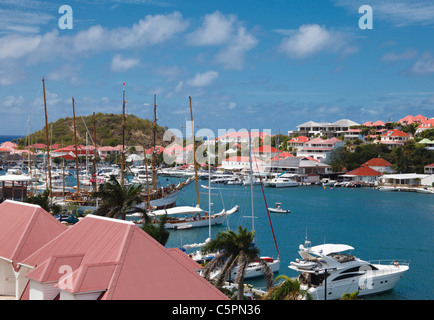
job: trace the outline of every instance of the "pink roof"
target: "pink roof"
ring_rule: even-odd
[[[67,227],[62,224],[51,215],[39,206],[21,202],[6,200],[0,206],[0,256],[10,260],[15,264],[22,261],[31,254],[67,229]]]
[[[424,166],[427,167],[434,167],[434,163],[433,163],[429,165]]]
[[[233,156],[229,158],[222,161],[233,162],[250,162],[250,157],[248,156]],[[252,161],[255,162],[263,162],[263,161],[258,159],[254,157],[252,157]]]
[[[256,148],[252,150],[252,152],[267,153],[278,153],[283,152],[269,145],[264,145],[266,146],[261,146]]]
[[[371,126],[374,124],[370,121],[368,121],[364,123],[363,122],[362,126]]]
[[[419,127],[420,128],[434,128],[434,118],[430,118],[432,119],[429,119],[422,123]]]
[[[385,126],[385,123],[382,121],[379,120],[375,122],[371,125],[376,126]]]
[[[279,154],[270,160],[275,161],[276,161],[284,159],[289,157],[293,157],[295,156],[288,152],[283,152]]]
[[[0,146],[2,148],[11,150],[9,149],[15,149],[17,148],[17,144],[9,141],[5,141],[7,142],[3,142]]]
[[[164,147],[160,146],[155,146],[156,154],[159,154],[165,150]],[[152,147],[146,150],[146,154],[152,154],[154,150],[154,147]]]
[[[178,151],[183,151],[183,147],[177,144],[172,144],[174,145],[170,145],[165,148],[163,152],[167,154],[172,154]]]
[[[147,300],[157,299],[162,300],[216,300],[228,298],[196,272],[197,266],[191,262],[187,263],[186,257],[180,258],[179,254],[165,248],[132,222],[91,215],[87,216],[64,232],[58,237],[24,260],[23,264],[36,267],[25,276],[40,282],[46,280],[59,281],[56,287],[61,287],[65,282],[71,285],[64,289],[72,293],[94,291],[102,291],[101,300],[130,300],[134,299]],[[58,272],[61,265],[70,265],[72,272],[67,279],[62,278],[63,274]],[[27,297],[25,291],[23,298]]]
[[[397,122],[409,124],[416,123],[421,123],[425,122],[428,118],[425,117],[421,115],[413,116],[412,115],[408,115],[402,119],[401,119]]]
[[[297,136],[299,137],[295,137],[288,141],[291,142],[306,142],[310,140],[311,139],[305,136]]]

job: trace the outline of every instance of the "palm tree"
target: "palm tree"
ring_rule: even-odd
[[[162,245],[163,245],[164,247],[167,242],[170,235],[170,233],[164,226],[166,222],[167,218],[167,214],[159,218],[158,226],[150,222],[143,225],[142,229]]]
[[[304,298],[308,300],[312,299],[311,295],[305,290],[300,289],[301,282],[296,279],[292,279],[284,275],[279,275],[275,280],[277,281],[281,279],[285,280],[281,282],[276,286],[270,289],[265,296],[263,300],[298,300]]]
[[[209,280],[210,272],[219,270],[220,272],[216,280],[216,287],[221,288],[225,280],[230,277],[231,272],[236,266],[238,267],[237,274],[235,281],[238,285],[238,300],[242,300],[244,295],[244,277],[249,263],[259,261],[264,272],[264,277],[267,284],[267,288],[271,288],[273,284],[273,272],[266,262],[259,258],[259,249],[251,245],[254,238],[254,231],[247,231],[247,228],[243,228],[239,225],[238,230],[238,234],[232,231],[220,232],[216,235],[216,238],[212,240],[202,248],[203,253],[214,252],[218,252],[215,258],[210,261],[205,267],[204,273],[204,277]]]
[[[127,186],[122,186],[115,177],[112,175],[107,183],[103,185],[102,190],[93,193],[94,196],[101,198],[102,202],[100,206],[95,210],[94,214],[114,218],[120,218],[125,221],[127,212],[132,210],[142,213],[146,223],[150,220],[145,210],[137,207],[141,203],[144,201],[140,194],[144,188],[139,184]]]

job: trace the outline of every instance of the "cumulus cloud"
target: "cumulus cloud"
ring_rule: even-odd
[[[188,24],[179,12],[163,15],[148,15],[143,19],[129,27],[120,27],[112,29],[105,28],[99,25],[93,26],[72,36],[60,36],[58,30],[54,30],[41,35],[30,36],[16,35],[8,35],[0,38],[0,60],[9,58],[14,59],[26,56],[33,62],[37,62],[43,60],[50,60],[54,57],[67,57],[74,54],[80,54],[95,53],[103,51],[112,50],[144,47],[166,41],[187,28]]]
[[[205,45],[217,45],[226,44],[230,38],[233,31],[233,26],[237,19],[235,15],[223,15],[221,12],[217,11],[207,15],[203,18],[203,22],[202,27],[187,35],[188,42],[192,45],[200,46]]]
[[[285,37],[282,41],[279,47],[280,51],[292,58],[299,59],[305,58],[316,54],[323,51],[328,52],[334,52],[346,55],[357,51],[357,47],[349,45],[348,36],[341,32],[326,29],[326,27],[315,24],[301,25],[298,30],[293,30],[288,37]]]
[[[127,70],[132,68],[136,66],[140,63],[140,59],[136,58],[123,58],[120,54],[116,54],[113,58],[111,64],[111,70],[119,72],[127,71]]]
[[[189,79],[187,83],[191,86],[196,87],[202,87],[210,85],[218,76],[218,72],[214,71],[208,71],[204,73],[197,73],[193,79]]]
[[[420,56],[411,69],[411,72],[416,75],[425,75],[429,74],[434,73],[434,56],[430,53],[426,52]]]
[[[227,69],[241,70],[244,64],[245,54],[257,45],[258,41],[253,34],[249,33],[236,16],[231,14],[225,15],[218,11],[207,15],[203,19],[203,23],[198,29],[187,35],[187,41],[190,45],[199,46],[221,46],[215,57],[216,61]]]

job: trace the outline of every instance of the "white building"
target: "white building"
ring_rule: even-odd
[[[331,153],[336,149],[344,146],[344,142],[336,138],[333,138],[325,140],[320,138],[315,138],[305,143],[303,148],[297,151],[297,157],[311,157],[317,160],[322,162],[326,162],[330,160]]]
[[[359,126],[360,124],[348,119],[342,119],[332,123],[327,122],[319,123],[313,121],[309,121],[304,123],[297,126],[298,130],[297,132],[302,135],[309,137],[316,135],[322,136],[325,135],[329,138],[342,136],[341,135],[345,132],[349,130],[353,126]]]

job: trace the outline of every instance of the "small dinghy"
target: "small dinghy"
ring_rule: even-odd
[[[296,267],[300,269],[304,269],[309,270],[319,266],[321,265],[317,262],[306,260],[302,260],[296,259],[295,261],[291,262],[290,261],[290,265]]]
[[[290,213],[290,210],[288,209],[282,209],[281,207],[281,203],[277,202],[275,208],[268,208],[269,211],[275,213]]]

